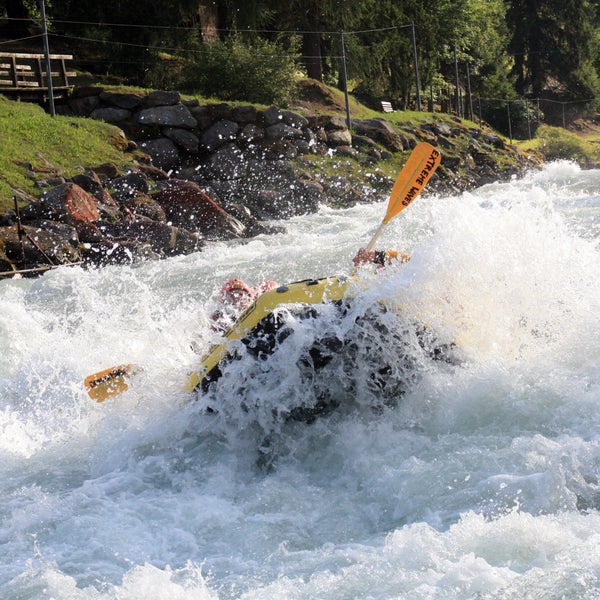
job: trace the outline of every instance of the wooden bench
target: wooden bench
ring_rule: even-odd
[[[391,102],[387,101],[381,101],[382,110],[386,113],[390,113],[395,112],[395,111],[392,106]]]
[[[14,53],[0,52],[0,93],[22,100],[33,100],[45,102],[48,100],[48,87],[45,54]],[[75,77],[77,73],[67,70],[66,62],[73,59],[72,55],[49,54],[53,95],[54,99],[65,99],[73,86],[69,84],[69,77]]]

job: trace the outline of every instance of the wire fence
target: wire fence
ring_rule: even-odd
[[[297,36],[306,33],[317,33],[330,43],[326,59],[337,64],[346,101],[346,118],[350,125],[348,74],[350,67],[357,67],[345,50],[348,37],[391,32],[406,32],[412,56],[412,86],[411,99],[406,108],[451,114],[482,124],[487,121],[511,139],[532,139],[538,126],[542,123],[565,128],[592,108],[595,98],[569,101],[563,101],[547,98],[484,98],[471,89],[471,65],[467,62],[459,62],[454,46],[454,80],[441,90],[421,90],[419,70],[419,51],[415,23],[358,31],[294,31],[247,29],[235,33]],[[101,23],[90,21],[73,21],[52,19],[52,27],[56,29],[86,31],[85,35],[66,32],[30,35],[8,40],[0,40],[0,49],[9,51],[23,45],[43,44],[48,39],[62,47],[70,45],[93,48],[94,63],[137,68],[142,72],[148,69],[153,58],[143,53],[171,52],[180,56],[198,59],[208,50],[202,46],[173,42],[173,35],[199,34],[199,23],[187,26],[149,25],[134,23]],[[113,39],[107,34],[101,37],[100,32],[110,30],[125,32],[135,30],[147,32],[170,32],[158,43],[138,43],[129,36],[124,39]],[[41,19],[18,19],[2,17],[0,22],[23,21],[44,28],[46,24]],[[74,56],[73,63],[84,68],[89,64],[89,58]],[[302,62],[324,58],[302,54],[296,57]],[[234,33],[230,30],[213,29],[215,34]],[[110,51],[104,59],[100,59],[102,49]],[[271,54],[264,59],[282,58]],[[121,52],[129,49],[128,55]]]

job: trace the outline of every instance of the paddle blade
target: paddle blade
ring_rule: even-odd
[[[426,142],[421,142],[416,145],[395,182],[391,194],[383,224],[386,224],[401,211],[412,203],[422,190],[441,162],[441,153],[433,146]]]
[[[85,378],[84,383],[90,397],[98,402],[102,402],[108,398],[122,393],[127,390],[129,386],[128,381],[129,378],[142,370],[139,366],[129,364],[110,368],[91,375]]]

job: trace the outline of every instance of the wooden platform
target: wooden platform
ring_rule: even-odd
[[[16,99],[43,102],[47,102],[49,98],[48,85],[46,70],[45,54],[15,53],[0,52],[0,93]],[[73,55],[50,54],[50,64],[53,96],[54,100],[67,98],[70,90],[73,86],[69,84],[69,77],[75,77],[77,73],[67,70],[66,62],[73,59]]]

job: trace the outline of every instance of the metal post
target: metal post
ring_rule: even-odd
[[[511,144],[513,143],[512,134],[511,113],[510,115],[510,100],[507,100],[507,105],[508,121],[508,125],[510,142]]]
[[[525,108],[527,121],[528,131],[528,139],[531,140],[532,138],[531,127],[529,110],[528,101],[526,97],[524,101],[525,103]]]
[[[417,109],[420,113],[421,109],[420,84],[419,75],[417,54],[416,41],[415,30],[415,26],[414,22],[411,23],[412,33],[412,38],[413,56],[415,76],[416,92],[416,99]]]
[[[454,43],[454,60],[455,64],[456,94],[456,104],[457,116],[462,117],[462,106],[460,98],[459,75],[458,70],[457,51],[456,47],[456,43]]]
[[[340,42],[341,62],[343,83],[345,98],[346,116],[347,126],[350,130],[351,126],[351,122],[349,104],[346,62],[345,53],[344,36],[343,31],[340,31]]]
[[[468,61],[466,64],[467,88],[468,100],[469,112],[469,116],[470,120],[474,121],[474,115],[472,98],[472,94],[470,78],[470,65]]]
[[[42,25],[42,33],[44,49],[46,70],[49,107],[50,115],[55,117],[55,111],[53,90],[51,70],[49,47],[48,38],[46,17],[44,0],[40,0],[41,17]]]

